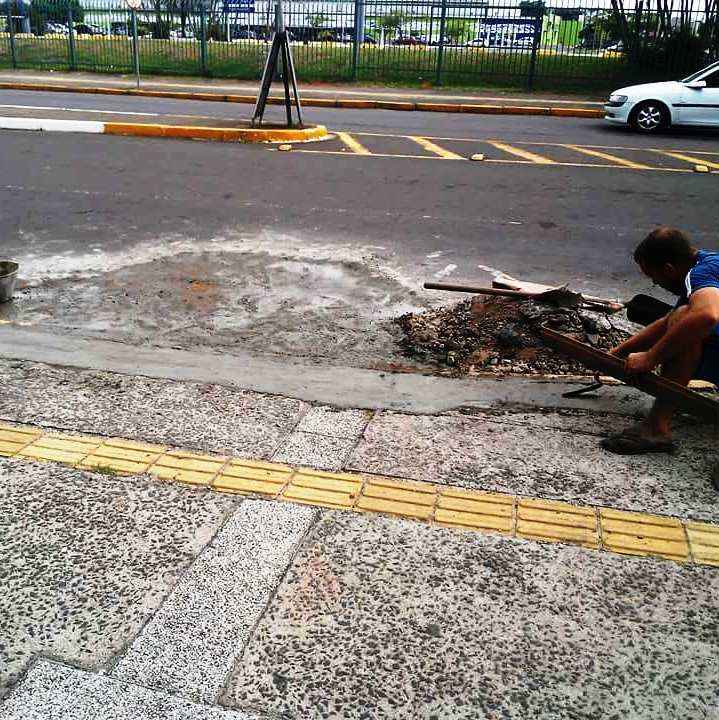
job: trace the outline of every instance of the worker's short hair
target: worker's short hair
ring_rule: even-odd
[[[688,237],[680,230],[664,226],[656,229],[644,238],[634,251],[634,262],[652,267],[660,267],[668,263],[675,265],[684,263],[693,260],[696,250],[692,245]]]

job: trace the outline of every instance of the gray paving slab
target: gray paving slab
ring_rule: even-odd
[[[358,410],[354,409],[346,410],[325,406],[318,406],[310,409],[297,426],[297,431],[354,439],[359,438],[373,414],[365,410]]]
[[[680,451],[673,455],[617,456],[602,450],[598,441],[608,431],[622,428],[627,421],[618,417],[549,413],[510,413],[503,415],[464,415],[420,416],[383,412],[372,420],[347,465],[352,470],[393,475],[467,487],[692,518],[719,522],[718,497],[710,482],[711,467],[719,461],[713,429],[685,423],[676,433]]]
[[[27,423],[68,428],[77,431],[120,436],[208,451],[231,453],[254,458],[269,458],[285,436],[289,434],[307,405],[297,400],[255,393],[208,383],[183,382],[88,370],[82,371],[31,363],[2,361],[0,365],[0,381],[4,388],[0,403],[0,417]]]
[[[275,461],[318,469],[333,471],[341,469],[357,443],[357,438],[334,437],[305,432],[294,432],[273,457]]]
[[[37,662],[10,698],[0,705],[0,720],[167,720],[255,720],[259,715],[194,704],[168,694],[113,680],[104,675],[90,673],[56,663],[43,660]]]
[[[328,511],[303,546],[235,670],[223,702],[232,707],[255,706],[297,718],[337,718],[559,720],[702,718],[719,703],[717,676],[719,580],[717,569],[684,566],[664,561],[630,559],[568,546],[534,543],[372,516]]]
[[[153,481],[143,476],[124,479],[86,473],[56,465],[0,459],[0,685],[0,694],[18,678],[34,655],[43,654],[91,669],[109,662],[134,637],[175,586],[179,578],[238,503],[235,498]]]
[[[243,648],[287,567],[294,550],[318,515],[316,510],[300,505],[271,503],[264,501],[246,501],[237,510],[212,543],[192,566],[159,611],[154,616],[111,673],[116,678],[146,686],[167,690],[192,700],[213,703],[238,654]]]

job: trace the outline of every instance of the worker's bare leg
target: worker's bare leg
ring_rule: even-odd
[[[661,369],[662,376],[681,385],[686,386],[692,378],[700,362],[703,349],[703,343],[700,341],[684,347],[681,354],[675,356],[670,360],[664,363]],[[657,398],[645,422],[640,425],[642,432],[651,437],[666,438],[671,437],[671,419],[676,408],[673,403]],[[681,308],[672,313],[669,319],[668,327],[674,325],[687,309]]]

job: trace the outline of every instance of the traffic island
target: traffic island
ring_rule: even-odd
[[[322,140],[330,137],[326,127],[321,125],[308,125],[292,128],[282,125],[265,124],[259,127],[252,127],[248,121],[244,122],[223,123],[223,127],[205,123],[194,125],[182,125],[124,122],[100,122],[80,120],[68,120],[33,118],[3,117],[0,121],[0,129],[32,130],[54,132],[70,132],[142,137],[179,138],[234,143],[302,143]]]

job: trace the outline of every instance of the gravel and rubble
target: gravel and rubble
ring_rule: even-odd
[[[406,334],[400,344],[411,358],[437,365],[458,376],[482,373],[536,375],[588,375],[588,370],[578,362],[563,356],[544,344],[539,334],[542,324],[603,350],[610,350],[636,329],[622,314],[614,316],[579,308],[559,308],[533,300],[519,301],[510,298],[477,296],[467,300],[421,313],[408,313],[395,320]]]

